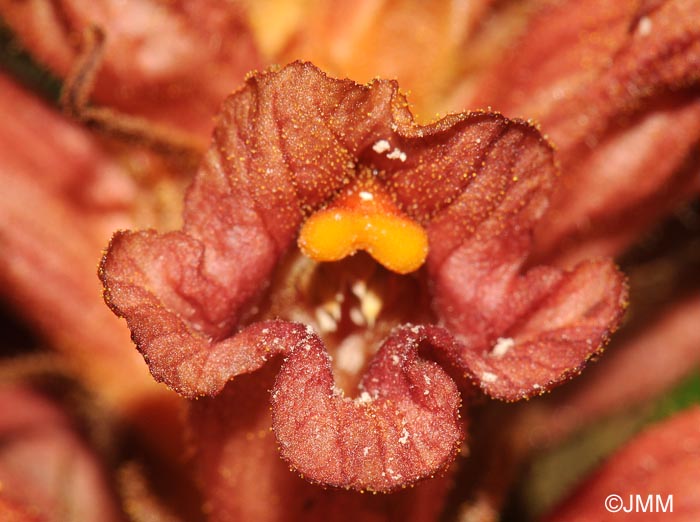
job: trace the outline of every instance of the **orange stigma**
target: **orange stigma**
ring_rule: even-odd
[[[336,199],[330,206],[311,215],[301,228],[298,240],[298,247],[307,257],[320,262],[337,261],[354,254],[358,250],[364,250],[387,269],[400,274],[410,273],[418,269],[425,261],[428,251],[428,238],[423,228],[400,211],[390,198],[377,183],[371,179],[358,182]]]

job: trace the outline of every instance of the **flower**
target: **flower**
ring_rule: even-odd
[[[564,177],[553,198],[547,225],[537,232],[537,248],[539,258],[556,258],[569,263],[594,255],[618,255],[668,212],[697,191],[695,168],[683,167],[700,134],[700,107],[697,94],[699,49],[697,24],[693,22],[699,8],[696,1],[641,2],[617,2],[614,6],[604,1],[552,3],[532,17],[521,41],[501,61],[492,65],[470,95],[461,97],[460,103],[469,106],[491,106],[505,113],[535,119],[556,146]]]
[[[105,2],[2,3],[1,14],[36,58],[62,78],[96,71],[75,66],[97,56],[98,49],[80,49],[82,30],[95,23],[105,36],[103,60],[91,100],[112,108],[90,107],[79,114],[88,125],[142,141],[179,136],[203,150],[217,106],[248,70],[304,57],[337,76],[363,80],[397,76],[423,115],[490,105],[512,117],[535,118],[560,151],[554,154],[563,168],[547,216],[535,215],[521,231],[535,229],[535,250],[500,281],[523,282],[514,273],[571,278],[570,268],[592,255],[617,255],[661,217],[697,192],[693,146],[697,138],[697,29],[692,23],[698,7],[694,0],[658,2],[607,2],[436,3],[416,17],[411,3],[277,2],[274,17],[267,2],[244,3],[184,2]],[[178,230],[180,190],[190,177],[186,165],[170,161],[180,172],[173,176],[155,155],[94,137],[7,81],[1,99],[9,124],[0,126],[0,174],[6,189],[0,197],[3,294],[23,319],[39,326],[44,340],[74,364],[80,378],[124,421],[136,424],[151,453],[175,460],[182,449],[174,436],[183,430],[172,411],[182,403],[151,382],[128,347],[124,327],[98,305],[92,271],[109,232],[117,227]],[[504,494],[488,488],[508,488],[516,462],[511,447],[528,431],[506,421],[493,430],[479,426],[484,419],[468,410],[473,390],[452,363],[462,366],[487,393],[511,399],[547,388],[598,347],[578,351],[555,372],[545,360],[548,375],[527,378],[533,365],[507,367],[507,357],[524,347],[502,327],[518,312],[499,302],[472,308],[468,304],[506,293],[500,288],[465,296],[449,289],[455,284],[471,289],[470,279],[434,265],[440,247],[430,243],[427,264],[418,274],[400,276],[378,267],[360,254],[331,268],[311,272],[306,258],[276,253],[266,261],[279,266],[267,280],[272,301],[240,305],[251,314],[216,326],[223,337],[240,326],[277,316],[314,325],[334,358],[335,381],[351,395],[358,393],[357,372],[385,338],[373,370],[388,382],[381,365],[405,357],[404,374],[417,380],[418,392],[443,390],[444,406],[430,412],[445,430],[438,457],[425,469],[406,461],[412,480],[449,461],[467,418],[471,419],[470,460],[464,461],[483,482],[476,489],[459,486],[464,495],[480,498],[492,514],[498,510]],[[322,382],[329,383],[321,340],[276,321],[250,329],[281,328],[279,337],[309,343],[313,365],[304,365],[301,350],[280,374],[285,386],[275,387],[281,361],[271,361],[251,374],[239,375],[215,397],[192,402],[188,422],[198,472],[211,519],[373,519],[431,520],[438,517],[455,476],[451,470],[408,491],[369,497],[349,492],[325,491],[291,474],[275,450],[278,443],[271,433],[268,390],[293,392],[300,369],[314,369]],[[586,423],[622,398],[628,403],[644,372],[609,370],[604,358],[598,375],[576,400],[596,399],[589,409],[567,425]],[[292,463],[303,460],[306,437],[283,425],[277,432]],[[538,429],[554,437],[549,413],[566,410],[566,395],[556,394],[555,402],[532,401],[535,411],[541,406]],[[296,419],[293,393],[274,399],[276,424]],[[348,289],[341,322],[329,288],[347,283],[348,275],[366,282]],[[684,371],[686,360],[677,356],[672,368],[658,368],[646,393]],[[643,343],[651,353],[668,352],[662,320]],[[233,373],[204,373],[191,393],[224,384]],[[154,360],[151,369],[173,383],[179,378],[171,361]],[[429,232],[434,223],[398,205],[396,214]],[[697,311],[690,300],[674,311],[673,325],[684,325]],[[304,217],[340,202],[337,190],[305,210]],[[382,417],[398,448],[413,438]],[[337,484],[332,465],[318,467],[315,481]],[[481,256],[487,269],[508,249],[491,252],[487,241]],[[384,160],[397,166],[407,149],[385,150]],[[628,360],[636,342],[613,350],[618,361]],[[466,400],[455,421],[455,383]],[[519,385],[499,390],[507,376],[521,378]],[[327,403],[344,416],[349,401]],[[600,280],[580,274],[581,290]],[[510,305],[533,295],[527,290],[511,296]],[[259,367],[263,355],[255,354],[242,364]],[[362,441],[367,435],[357,428],[346,440]],[[690,346],[694,330],[680,327],[684,340]],[[167,424],[154,420],[153,411],[166,412]],[[485,311],[489,326],[482,330],[477,314]],[[380,186],[393,205],[395,188]],[[414,371],[426,367],[430,386]],[[353,346],[362,346],[363,358],[352,358]],[[422,338],[417,354],[404,348]],[[512,131],[521,124],[495,118]],[[392,329],[406,321],[425,326]],[[364,447],[340,455],[364,455]],[[483,346],[473,353],[458,346]]]
[[[457,387],[439,367],[418,358],[418,350],[432,349],[435,358],[455,367],[492,396],[510,401],[542,392],[580,370],[587,359],[599,351],[620,320],[626,295],[623,278],[609,261],[584,262],[568,273],[542,266],[519,273],[529,253],[532,228],[543,213],[555,173],[550,148],[531,126],[490,113],[455,114],[426,127],[415,124],[393,82],[376,81],[367,87],[327,77],[310,64],[295,63],[279,70],[253,76],[225,102],[211,147],[186,197],[183,230],[160,235],[153,231],[117,233],[104,256],[100,271],[108,305],[128,322],[132,336],[155,376],[186,397],[218,394],[232,377],[256,370],[278,353],[286,357],[272,392],[273,425],[283,456],[308,479],[327,485],[364,490],[390,491],[436,472],[452,459],[461,440]],[[429,244],[426,270],[439,323],[448,328],[404,325],[393,331],[372,360],[359,385],[360,397],[350,402],[334,384],[328,355],[313,327],[290,322],[290,311],[281,309],[282,321],[269,322],[259,295],[297,235],[305,213],[310,215],[301,233],[307,249],[316,241],[317,254],[339,242],[352,220],[359,220],[361,232],[378,229],[376,236],[362,236],[360,243],[374,256],[393,268],[407,257],[422,260],[424,246],[379,256],[376,249],[391,233],[405,243],[424,226]],[[342,287],[333,289],[338,307],[346,297]],[[372,348],[360,345],[353,356],[362,359]],[[311,221],[315,229],[331,229],[305,235]],[[368,283],[360,277],[352,285]]]

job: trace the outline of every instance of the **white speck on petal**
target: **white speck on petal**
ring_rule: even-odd
[[[637,27],[637,33],[641,36],[646,36],[650,34],[652,30],[653,25],[651,19],[645,16],[639,19]]]
[[[387,140],[383,139],[381,139],[374,143],[375,144],[371,147],[376,153],[380,154],[387,151],[391,149],[391,145],[390,144]]]
[[[509,350],[515,346],[515,341],[511,338],[498,338],[491,352],[491,355],[497,358],[503,357]]]
[[[483,381],[487,383],[492,383],[497,381],[498,380],[498,376],[497,375],[490,372],[484,372],[481,376],[482,381]]]
[[[388,472],[390,477],[394,480],[400,480],[402,477],[403,476],[399,473],[395,473],[393,469],[391,468],[387,468],[387,472]]]
[[[403,428],[401,436],[399,439],[399,443],[404,444],[406,444],[408,441],[410,435],[409,434],[408,430],[405,428]]]
[[[372,398],[370,394],[366,391],[363,391],[357,400],[357,402],[361,404],[365,404],[371,402]]]
[[[373,194],[370,192],[366,191],[362,191],[360,192],[359,193],[359,197],[364,201],[370,201],[374,199]]]
[[[407,156],[404,152],[397,148],[394,148],[393,152],[388,153],[386,157],[389,159],[398,159],[403,162],[405,162],[407,158]]]

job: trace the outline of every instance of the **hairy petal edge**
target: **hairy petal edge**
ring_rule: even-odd
[[[310,480],[333,486],[372,491],[390,491],[432,475],[452,461],[463,438],[462,426],[459,419],[460,395],[455,383],[437,363],[419,357],[419,349],[424,342],[438,349],[453,342],[451,335],[435,327],[407,326],[398,329],[389,337],[373,360],[360,385],[361,395],[354,400],[346,397],[334,386],[330,360],[320,340],[314,336],[291,351],[278,375],[272,394],[273,428],[279,441],[282,455],[299,472]]]

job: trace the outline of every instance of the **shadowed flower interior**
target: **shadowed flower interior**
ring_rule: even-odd
[[[181,230],[162,234],[152,231],[116,233],[99,269],[108,305],[125,319],[153,375],[186,397],[217,395],[234,376],[256,371],[279,354],[284,359],[271,392],[273,429],[284,460],[311,482],[358,490],[391,491],[432,475],[451,462],[463,437],[459,389],[475,384],[492,397],[510,401],[542,393],[581,370],[588,359],[599,352],[620,321],[626,298],[624,279],[610,260],[584,261],[568,272],[549,266],[524,267],[532,247],[532,233],[546,209],[556,176],[551,147],[531,124],[487,112],[455,114],[424,127],[416,124],[395,82],[376,80],[366,86],[329,78],[308,62],[253,75],[223,105],[209,150],[187,194]],[[363,249],[385,268],[363,254],[345,258]]]

